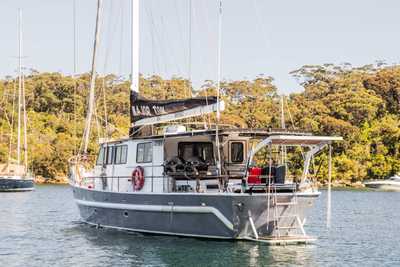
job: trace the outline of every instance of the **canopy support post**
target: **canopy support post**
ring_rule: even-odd
[[[329,150],[328,169],[328,180],[327,199],[327,214],[326,221],[328,230],[330,228],[331,218],[331,187],[332,169],[332,146],[333,145],[329,144]]]

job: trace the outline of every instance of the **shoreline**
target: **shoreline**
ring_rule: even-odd
[[[49,178],[47,179],[43,177],[39,176],[38,176],[34,178],[34,183],[38,185],[68,185],[68,179],[69,178],[65,177]]]

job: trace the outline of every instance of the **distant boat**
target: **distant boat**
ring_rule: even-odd
[[[17,156],[17,161],[11,158],[12,153],[13,121],[13,114],[11,120],[8,163],[4,164],[0,164],[0,192],[30,191],[34,190],[34,183],[32,175],[28,172],[27,137],[27,118],[25,100],[25,92],[24,79],[22,69],[22,13],[20,9],[19,14],[19,75],[18,79],[19,83],[18,90],[18,116],[17,150],[16,152]],[[23,148],[24,152],[24,164],[21,164],[21,120],[23,119],[24,144]],[[21,108],[23,114],[23,118],[21,118]],[[14,108],[12,112],[14,114]]]
[[[377,189],[387,191],[399,191],[400,193],[400,174],[397,174],[385,180],[377,180],[365,182],[364,185],[369,188]]]

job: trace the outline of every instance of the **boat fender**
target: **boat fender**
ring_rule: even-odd
[[[141,166],[137,166],[132,173],[132,180],[133,190],[135,191],[139,191],[143,188],[145,180],[144,175],[144,170]]]

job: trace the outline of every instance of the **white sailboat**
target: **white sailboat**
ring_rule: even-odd
[[[397,174],[395,175],[383,180],[377,180],[364,182],[364,185],[369,188],[385,191],[395,191],[400,192],[400,174]]]
[[[32,175],[29,173],[28,164],[28,155],[27,132],[27,118],[25,98],[25,94],[24,77],[22,65],[22,11],[19,9],[19,53],[18,96],[17,112],[18,116],[17,120],[17,149],[16,153],[17,159],[13,160],[11,156],[12,154],[12,146],[13,126],[11,123],[9,154],[8,162],[5,164],[0,164],[0,192],[30,191],[34,190],[34,183]],[[21,165],[21,121],[23,125],[23,141],[24,163]]]
[[[219,114],[225,107],[218,97],[158,101],[145,99],[139,95],[139,0],[132,0],[132,37],[131,128],[129,138],[110,141],[101,144],[95,165],[87,167],[86,151],[94,102],[94,84],[96,48],[93,55],[92,83],[90,89],[89,107],[86,124],[84,150],[70,161],[70,184],[83,221],[98,226],[147,233],[226,239],[246,239],[274,244],[307,243],[316,240],[306,234],[304,228],[306,212],[320,194],[309,174],[310,163],[314,155],[342,138],[327,136],[315,136],[309,133],[291,132],[285,129],[274,131],[266,129],[220,129],[218,124]],[[161,135],[146,135],[141,132],[141,127],[150,125],[156,127],[174,120],[202,115],[211,112],[217,112],[217,123],[211,128],[200,130],[188,130],[183,126],[170,125]],[[289,177],[289,167],[279,163],[275,151],[291,152],[290,147],[301,147],[304,154],[304,163],[301,176]],[[270,155],[268,161],[256,164],[255,159],[261,151]],[[222,6],[220,5],[219,30],[221,25]],[[98,0],[98,23],[101,0]],[[95,48],[99,36],[96,28]]]

